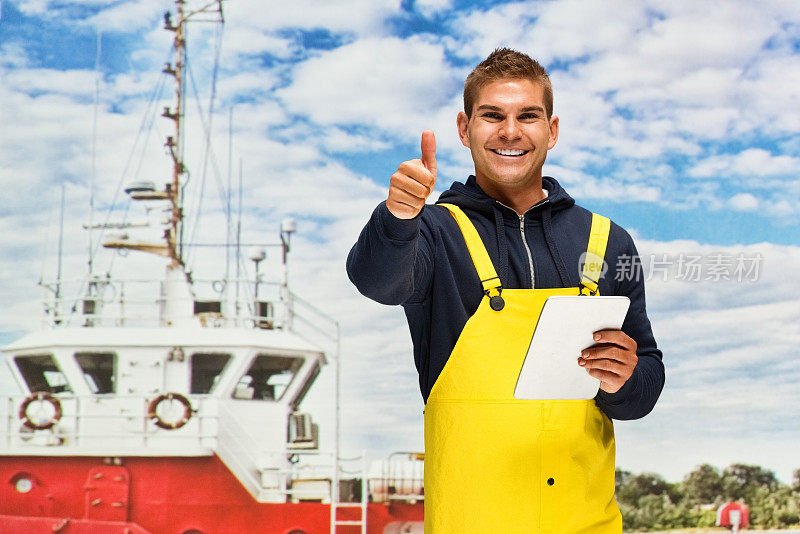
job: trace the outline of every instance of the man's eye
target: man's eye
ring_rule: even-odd
[[[519,120],[533,120],[538,118],[538,115],[534,113],[525,113],[519,116]]]
[[[483,117],[491,119],[499,120],[503,118],[502,117],[499,113],[493,112],[487,112],[483,114]]]

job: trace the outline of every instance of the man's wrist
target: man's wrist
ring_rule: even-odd
[[[421,214],[425,207],[413,218],[409,219],[402,219],[397,217],[389,210],[384,200],[376,209],[377,221],[381,228],[383,236],[391,241],[398,242],[409,242],[416,238],[419,231],[419,226],[421,218]]]

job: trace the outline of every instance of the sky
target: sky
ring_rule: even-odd
[[[762,464],[787,482],[800,464],[800,365],[800,305],[792,285],[800,266],[800,16],[792,1],[607,1],[343,0],[339,2],[230,0],[224,4],[225,26],[197,23],[189,26],[190,71],[187,139],[189,235],[196,241],[224,242],[228,189],[238,210],[238,182],[241,175],[243,242],[275,242],[282,218],[298,220],[290,259],[292,289],[338,321],[342,330],[342,443],[345,451],[365,451],[373,461],[398,450],[422,450],[422,404],[403,310],[368,301],[349,283],[344,268],[346,255],[375,206],[385,199],[389,178],[401,161],[418,157],[421,131],[432,128],[437,136],[438,181],[433,197],[473,172],[469,151],[459,143],[455,126],[465,75],[497,46],[509,46],[529,54],[549,69],[561,134],[544,167],[583,207],[608,216],[633,234],[646,272],[648,314],[666,366],[666,387],[655,410],[642,420],[616,423],[618,466],[635,472],[651,471],[675,482],[702,462],[724,467],[735,462]],[[125,201],[121,186],[136,180],[167,181],[171,165],[161,145],[171,126],[157,115],[171,103],[171,89],[159,72],[170,56],[171,35],[160,28],[171,2],[157,0],[5,0],[0,17],[0,184],[7,188],[0,220],[0,291],[6,304],[0,312],[0,342],[8,343],[39,325],[39,279],[55,277],[59,208],[62,189],[65,199],[64,277],[83,277],[91,247],[95,272],[160,274],[160,261],[135,252],[125,257],[96,248],[99,238],[80,229],[88,219],[105,220],[108,212],[138,221],[159,217]],[[304,404],[330,434],[331,365]],[[198,277],[220,277],[227,267],[219,254],[191,248],[190,265]],[[15,385],[5,375],[0,383],[10,393]],[[279,267],[271,254],[262,268]],[[212,154],[202,151],[208,130]]]

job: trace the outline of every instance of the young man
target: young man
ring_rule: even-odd
[[[436,205],[424,205],[437,180],[434,133],[422,132],[422,158],[403,162],[392,177],[387,200],[378,206],[348,256],[348,276],[363,294],[383,304],[403,304],[410,328],[425,408],[425,534],[586,532],[596,534],[621,532],[621,517],[614,498],[614,443],[612,419],[637,419],[651,411],[664,385],[664,369],[645,310],[644,283],[631,236],[621,227],[576,205],[555,179],[542,176],[542,165],[558,139],[559,120],[553,113],[552,87],[544,69],[527,55],[500,48],[474,69],[465,82],[464,109],[456,119],[461,142],[471,150],[476,174],[444,191]],[[547,296],[597,294],[629,296],[631,304],[621,330],[607,330],[595,333],[596,346],[583,351],[577,363],[601,383],[595,399],[534,401],[514,399],[513,390],[537,320]],[[593,255],[606,261],[605,277],[587,275],[582,259]],[[614,276],[632,264],[636,268],[626,276]]]

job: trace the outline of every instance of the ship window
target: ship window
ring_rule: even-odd
[[[116,362],[116,354],[107,352],[82,352],[75,354],[75,358],[83,373],[85,379],[92,393],[97,394],[109,394],[115,392]]]
[[[296,411],[298,409],[300,404],[303,400],[318,376],[321,370],[318,362],[315,362],[310,372],[307,380],[303,384],[296,396],[291,402],[291,404]]]
[[[56,363],[52,355],[47,355],[37,355],[16,357],[15,362],[27,386],[31,392],[47,392],[52,393],[73,392],[65,376]]]
[[[214,389],[224,369],[231,358],[231,354],[217,353],[194,353],[191,357],[191,387],[190,392],[193,394],[208,394]]]
[[[245,375],[241,378],[234,391],[233,397],[237,399],[272,400],[279,400],[302,365],[304,359],[263,354],[256,357]]]

